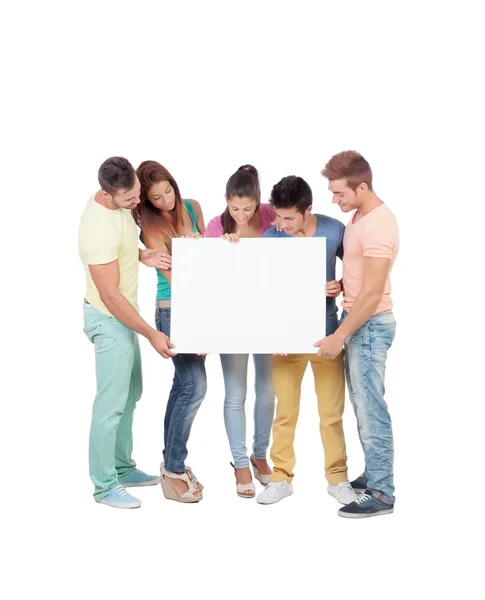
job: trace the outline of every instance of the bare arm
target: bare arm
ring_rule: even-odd
[[[170,342],[167,336],[148,325],[138,313],[131,303],[123,296],[119,290],[120,276],[118,259],[107,264],[93,265],[88,265],[93,281],[99,292],[101,300],[113,316],[125,325],[131,329],[147,338],[157,351],[165,358],[175,355],[169,350],[173,346]]]
[[[89,265],[89,269],[94,283],[98,290],[102,301],[114,317],[131,329],[148,338],[154,330],[142,318],[137,312],[133,306],[120,292],[118,288],[120,281],[119,264],[117,259],[111,263],[99,265]]]
[[[363,282],[361,290],[354,302],[351,311],[340,327],[338,327],[334,334],[320,340],[314,345],[319,347],[318,354],[325,358],[333,358],[339,354],[346,339],[369,320],[374,313],[379,303],[382,298],[386,281],[391,265],[391,259],[385,258],[364,257],[363,276]]]
[[[385,284],[388,276],[391,264],[391,260],[387,258],[364,257],[363,276],[363,284],[360,292],[353,303],[351,311],[342,324],[335,333],[344,341],[358,329],[367,322],[374,313],[383,296]]]
[[[162,236],[154,234],[144,234],[144,241],[148,248],[151,248],[163,255],[168,251],[165,239]],[[163,268],[163,265],[157,265],[157,269],[164,275],[168,282],[171,288],[171,259],[170,261],[170,269]]]
[[[171,266],[171,256],[164,251],[153,249],[139,249],[139,260],[144,264],[149,267],[153,267],[170,270]]]

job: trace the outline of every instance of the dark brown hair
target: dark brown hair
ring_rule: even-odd
[[[98,171],[98,181],[102,190],[112,195],[121,190],[129,190],[133,188],[135,184],[135,171],[132,165],[126,158],[120,157],[111,157],[103,162]]]
[[[309,185],[303,178],[296,176],[288,176],[281,179],[272,189],[270,200],[270,204],[276,209],[296,208],[300,214],[305,214],[306,211],[313,203],[312,191]]]
[[[330,181],[334,180],[345,179],[347,184],[354,192],[361,183],[366,183],[369,190],[372,190],[372,173],[370,165],[362,155],[354,151],[345,151],[333,156],[327,163],[320,173]]]
[[[253,166],[248,164],[240,167],[229,179],[226,185],[226,190],[225,197],[227,201],[232,197],[248,197],[252,199],[256,202],[256,211],[259,207],[261,196],[259,176],[257,169]],[[228,206],[220,218],[224,233],[234,233],[236,223],[231,215]]]
[[[135,221],[140,228],[143,236],[143,232],[161,235],[164,239],[168,249],[171,253],[171,242],[172,238],[177,236],[183,223],[183,204],[180,192],[177,184],[175,180],[167,169],[159,163],[155,161],[143,161],[136,171],[141,186],[140,195],[140,203],[132,210]],[[148,197],[148,192],[151,186],[164,181],[168,181],[172,187],[175,193],[175,203],[174,207],[170,212],[168,219],[161,215],[161,211],[152,204]]]

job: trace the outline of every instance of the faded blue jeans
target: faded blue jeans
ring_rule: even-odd
[[[175,369],[173,383],[166,409],[164,421],[164,465],[167,471],[182,474],[185,470],[185,460],[187,456],[187,443],[195,416],[205,396],[207,387],[205,365],[205,358],[194,354],[179,354],[172,358]],[[155,318],[157,330],[161,331],[170,337],[170,322],[171,308],[157,308]]]
[[[365,476],[367,480],[367,489],[371,490],[373,496],[388,504],[394,504],[393,465],[394,451],[391,419],[384,396],[385,392],[385,370],[387,354],[395,336],[396,324],[392,311],[388,310],[373,316],[360,328],[345,341],[345,370],[349,395],[357,419],[358,431],[365,458]],[[343,311],[341,323],[348,313]]]
[[[246,426],[245,403],[247,391],[247,380],[248,354],[220,354],[225,386],[224,417],[226,430],[236,469],[250,466],[246,446]],[[275,397],[272,382],[272,356],[264,354],[253,354],[255,377],[255,392],[253,453],[256,458],[265,459],[270,437],[274,415]]]

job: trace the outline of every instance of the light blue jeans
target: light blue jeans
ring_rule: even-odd
[[[224,418],[227,435],[236,468],[249,467],[249,460],[246,447],[246,426],[245,403],[247,392],[247,371],[249,354],[220,354],[225,386]],[[255,392],[256,398],[254,412],[254,431],[253,452],[255,457],[264,459],[268,448],[274,415],[275,397],[272,382],[272,356],[264,354],[253,355],[255,374]]]
[[[387,354],[395,336],[396,324],[392,311],[388,310],[373,316],[367,322],[345,341],[345,370],[349,395],[357,420],[358,432],[365,457],[365,476],[367,480],[367,489],[371,490],[373,496],[388,504],[394,504],[393,465],[394,451],[391,419],[384,396],[385,392],[385,370]],[[347,313],[343,311],[342,320],[346,317]]]

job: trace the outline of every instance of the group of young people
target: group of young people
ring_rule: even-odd
[[[199,502],[203,497],[203,486],[187,462],[187,445],[193,421],[207,391],[205,356],[177,353],[170,339],[171,287],[171,244],[174,237],[221,237],[234,244],[244,237],[326,237],[326,336],[315,344],[315,354],[253,355],[255,379],[254,438],[250,457],[246,447],[246,402],[248,355],[220,355],[225,387],[224,420],[233,460],[237,495],[247,499],[257,497],[253,476],[265,487],[256,500],[262,504],[273,504],[293,493],[294,439],[299,410],[302,378],[309,362],[314,374],[329,494],[344,506],[337,512],[341,517],[360,518],[392,513],[394,504],[392,424],[383,391],[387,353],[393,341],[396,327],[390,293],[390,273],[400,245],[396,217],[373,191],[371,167],[362,155],[350,150],[333,155],[322,171],[332,194],[332,201],[352,217],[346,227],[336,219],[312,212],[312,190],[300,176],[286,176],[273,187],[268,204],[261,203],[259,174],[251,164],[240,167],[227,181],[225,210],[205,225],[200,203],[182,198],[176,181],[165,167],[154,161],[143,161],[136,171],[126,158],[111,157],[102,164],[97,175],[101,189],[89,199],[79,228],[79,250],[86,276],[87,290],[84,302],[84,331],[95,347],[97,392],[93,407],[89,447],[89,464],[96,502],[119,508],[137,508],[142,503],[125,488],[161,484],[165,498],[181,502]],[[145,336],[160,355],[173,361],[175,371],[164,419],[164,449],[159,478],[139,470],[132,456],[133,411],[142,393],[141,360],[137,333]],[[357,420],[358,432],[365,458],[365,470],[357,479],[349,482],[342,418],[345,394],[345,380]],[[155,328],[139,315],[137,295],[139,261],[157,270]],[[341,282],[335,279],[337,257],[343,261]],[[339,321],[336,299],[343,292],[343,311]],[[271,434],[273,438],[270,454],[273,469],[266,460]],[[146,248],[139,250],[139,238]]]

